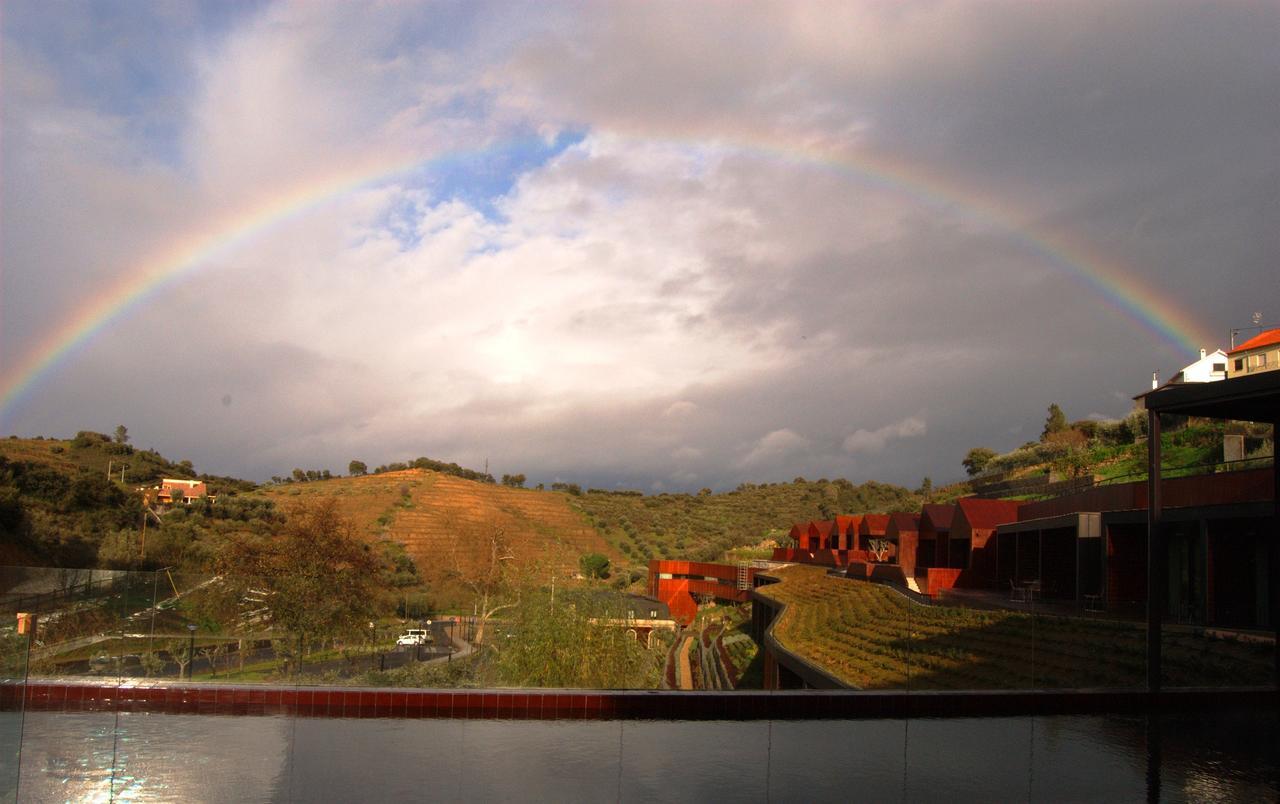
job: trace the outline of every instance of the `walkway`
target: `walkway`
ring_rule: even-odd
[[[693,637],[686,635],[680,649],[678,658],[679,680],[679,688],[682,690],[693,690],[692,675],[692,670],[689,656],[693,641]]]

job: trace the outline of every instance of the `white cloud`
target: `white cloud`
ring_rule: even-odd
[[[916,416],[910,416],[899,421],[872,430],[858,429],[844,439],[843,448],[848,453],[877,453],[882,451],[890,441],[920,437],[927,433],[927,424],[923,418]]]
[[[790,429],[784,428],[769,432],[758,440],[740,461],[742,466],[755,466],[766,463],[770,463],[793,456],[807,448],[812,442]]]

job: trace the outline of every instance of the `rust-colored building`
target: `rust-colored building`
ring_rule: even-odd
[[[948,549],[948,568],[972,570],[972,577],[964,579],[969,582],[960,585],[995,587],[998,581],[996,569],[997,565],[996,546],[992,539],[999,525],[1017,521],[1020,503],[1016,501],[963,498],[956,502],[956,511],[952,521]]]
[[[756,570],[750,567],[713,563],[654,559],[649,562],[647,594],[666,604],[673,620],[685,625],[692,622],[697,612],[697,601],[694,596],[707,596],[721,602],[742,603],[748,600]]]
[[[919,532],[920,516],[912,513],[896,512],[889,515],[889,522],[886,528],[885,537],[895,545],[897,563],[901,567],[903,575],[906,579],[914,578],[918,562]]]
[[[952,504],[927,504],[922,507],[919,535],[922,560],[917,563],[919,567],[946,567],[948,543],[956,506]],[[929,557],[927,563],[923,560],[924,555]],[[933,550],[932,555],[929,556],[929,549]]]

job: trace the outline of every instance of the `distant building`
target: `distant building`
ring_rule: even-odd
[[[1212,382],[1226,379],[1228,375],[1228,355],[1219,348],[1210,353],[1201,348],[1199,359],[1177,372],[1170,380],[1171,384]]]
[[[1280,328],[1265,331],[1234,348],[1228,354],[1228,377],[1242,376],[1263,371],[1273,371],[1280,367]]]
[[[169,506],[179,503],[189,505],[194,501],[208,496],[211,501],[217,498],[209,495],[207,486],[204,481],[166,478],[161,480],[160,485],[141,489],[147,504],[156,504],[164,506]]]

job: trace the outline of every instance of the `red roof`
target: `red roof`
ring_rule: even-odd
[[[889,516],[884,514],[865,514],[859,526],[859,533],[867,535],[883,535],[889,523]]]
[[[1017,521],[1017,513],[1020,503],[1016,501],[983,499],[970,497],[957,500],[957,506],[959,511],[968,522],[971,528],[993,529],[999,525]]]
[[[835,519],[836,531],[840,534],[844,535],[856,529],[861,519],[861,515],[852,515],[848,516],[838,515]]]
[[[928,520],[935,531],[949,531],[957,506],[949,504],[927,504],[922,507],[921,521]]]
[[[916,514],[901,512],[897,512],[889,514],[889,523],[885,534],[895,534],[905,532],[915,532],[919,531],[920,516]]]
[[[1258,348],[1276,345],[1280,344],[1280,328],[1264,331],[1234,348],[1227,354],[1233,354]]]
[[[829,537],[835,527],[836,522],[830,521],[816,521],[810,523],[810,530],[812,534],[815,530],[818,536]]]

